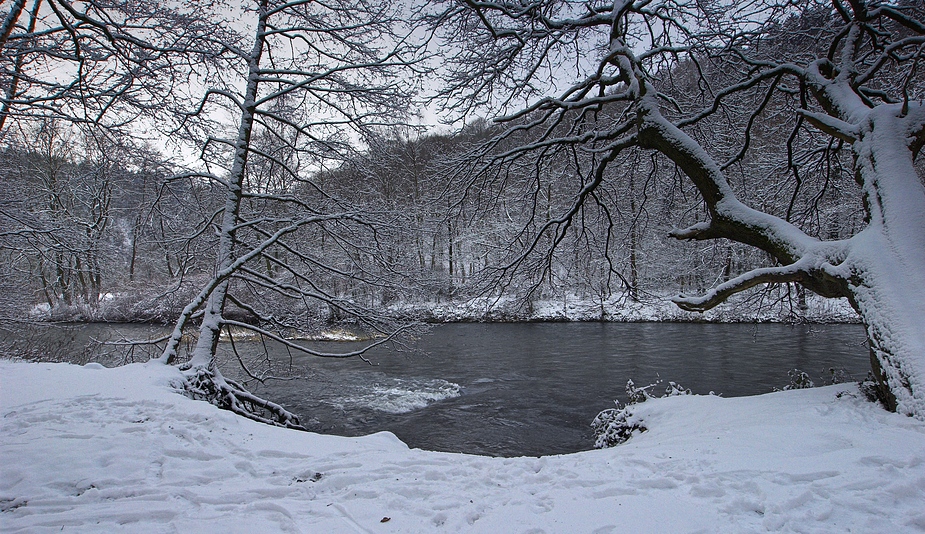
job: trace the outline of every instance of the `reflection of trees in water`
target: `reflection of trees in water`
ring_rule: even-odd
[[[161,352],[156,345],[140,343],[147,339],[163,335],[165,327],[142,325],[117,325],[98,323],[75,324],[24,322],[8,322],[0,326],[0,357],[39,362],[60,362],[81,365],[92,362],[101,363],[107,367],[147,361]]]

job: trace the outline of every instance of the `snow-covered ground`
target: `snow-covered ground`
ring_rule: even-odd
[[[925,531],[925,423],[887,412],[864,400],[852,384],[728,399],[710,396],[681,396],[648,401],[635,409],[650,430],[617,447],[562,456],[506,459],[411,450],[389,433],[350,439],[292,431],[261,425],[176,394],[171,385],[179,380],[178,370],[158,364],[136,364],[118,368],[0,361],[0,530],[4,532],[417,532],[839,532],[901,533]]]

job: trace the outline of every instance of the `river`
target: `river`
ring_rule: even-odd
[[[266,344],[276,372],[297,378],[248,383],[253,392],[278,402],[300,415],[311,430],[342,435],[360,435],[383,430],[391,431],[410,446],[424,449],[504,456],[557,454],[589,449],[594,444],[589,423],[599,411],[613,406],[614,399],[624,399],[626,381],[632,379],[638,387],[661,380],[677,382],[699,394],[715,393],[728,397],[766,393],[788,385],[788,370],[796,368],[807,372],[818,385],[825,384],[832,369],[853,380],[865,378],[870,365],[863,326],[842,324],[820,325],[673,323],[524,323],[478,324],[440,324],[410,343],[406,351],[382,346],[367,354],[372,366],[356,358],[345,360],[325,359],[294,353],[290,356],[281,346]],[[264,343],[236,342],[237,349],[248,358],[262,359]],[[328,351],[351,349],[354,343],[312,342],[312,346]],[[68,335],[82,339],[93,337],[92,328],[114,328],[91,324]],[[234,374],[228,343],[222,343],[226,374]],[[121,327],[125,336],[138,335],[148,327]]]

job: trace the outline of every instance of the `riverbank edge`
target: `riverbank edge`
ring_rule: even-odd
[[[472,323],[511,323],[584,322],[628,323],[632,322],[701,323],[860,324],[860,318],[845,299],[828,299],[809,294],[801,307],[788,300],[777,298],[769,303],[753,298],[733,298],[711,310],[701,313],[683,311],[672,303],[669,296],[659,296],[637,301],[620,298],[593,300],[573,295],[568,297],[552,299],[539,299],[526,304],[516,298],[487,299],[483,298],[422,302],[392,303],[381,307],[381,311],[396,321],[433,324]],[[99,323],[126,324],[171,324],[178,313],[167,313],[162,309],[154,316],[128,313],[124,306],[114,310],[101,306],[97,308],[74,307],[64,310],[35,309],[27,318],[32,321],[51,324]],[[349,319],[336,319],[319,314],[305,319],[315,328],[348,327],[354,322]],[[229,317],[244,322],[256,322],[256,318],[243,316],[235,310],[229,310]]]

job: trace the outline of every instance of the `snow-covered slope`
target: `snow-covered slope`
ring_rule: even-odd
[[[170,387],[179,377],[176,369],[158,364],[137,364],[114,369],[0,361],[0,532],[662,532],[923,532],[925,523],[925,423],[884,411],[862,399],[853,384],[743,398],[687,396],[651,400],[636,408],[650,430],[615,448],[554,457],[505,459],[411,450],[387,432],[357,439],[326,436],[263,426],[178,395]]]

